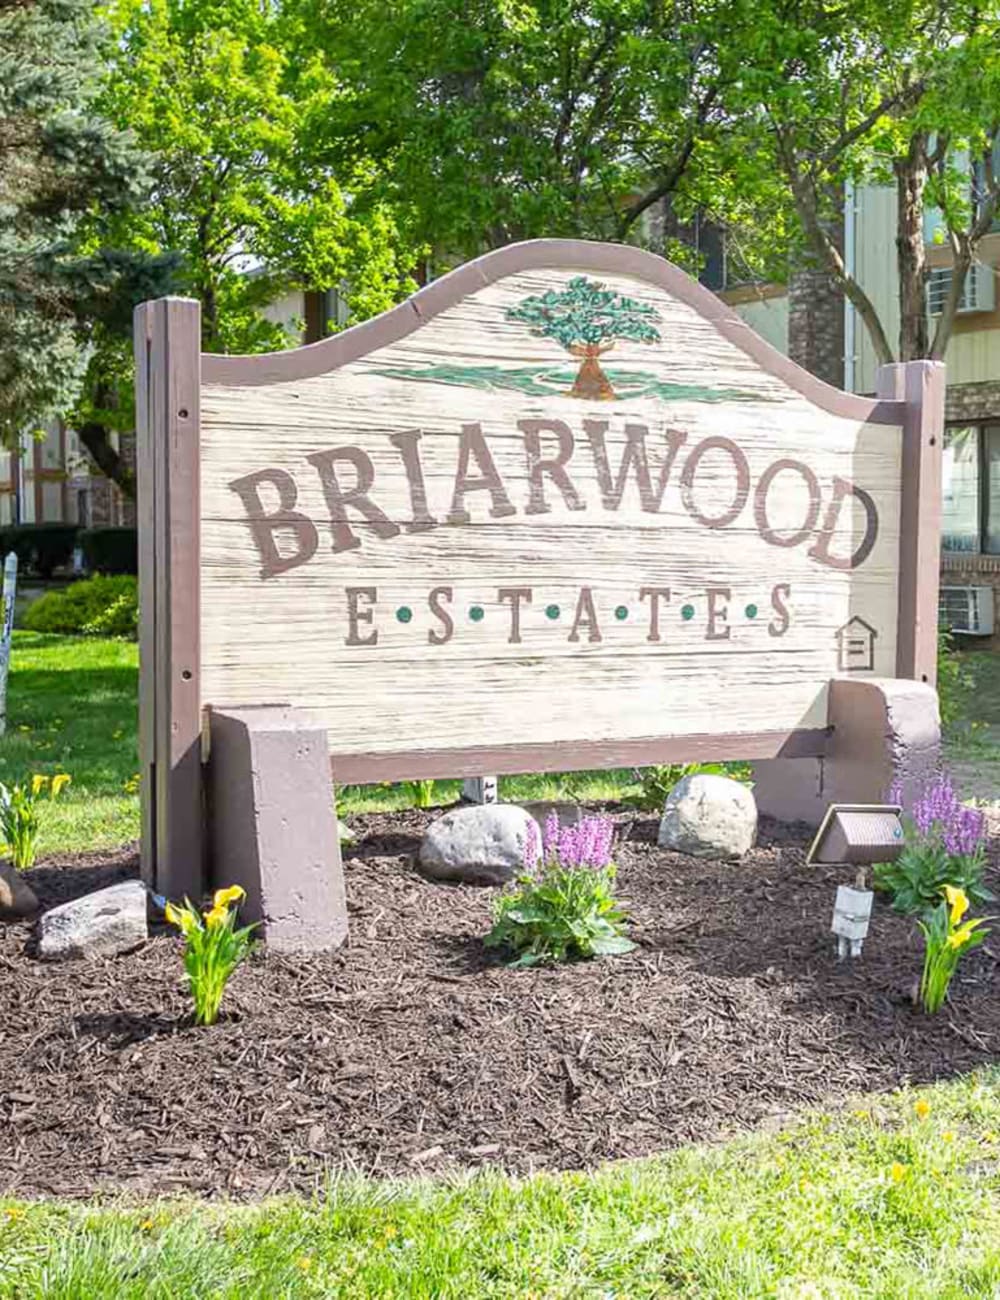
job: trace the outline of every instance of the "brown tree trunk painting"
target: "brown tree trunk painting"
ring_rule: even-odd
[[[599,356],[613,347],[613,342],[604,345],[588,344],[573,344],[569,350],[572,355],[583,358],[582,362],[569,396],[589,400],[615,400],[616,394],[608,378],[598,360]]]

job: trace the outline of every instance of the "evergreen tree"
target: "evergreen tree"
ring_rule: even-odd
[[[103,223],[136,201],[144,182],[142,163],[128,137],[110,126],[94,109],[102,70],[101,31],[92,0],[0,0],[0,442],[7,446],[70,407],[78,390],[90,338],[95,330],[127,331],[133,303],[163,291],[170,260],[117,252],[103,237]]]

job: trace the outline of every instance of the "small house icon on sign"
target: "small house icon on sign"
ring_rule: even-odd
[[[835,633],[838,646],[838,670],[843,671],[874,671],[874,643],[879,633],[860,616],[854,616]]]

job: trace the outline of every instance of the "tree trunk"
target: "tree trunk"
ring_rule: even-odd
[[[587,345],[574,355],[582,355],[583,360],[569,396],[590,400],[614,400],[616,395],[612,386],[598,360],[601,349],[594,345]]]
[[[897,184],[897,255],[900,315],[899,352],[901,362],[928,357],[929,344],[926,299],[925,295],[927,274],[923,222],[925,189],[928,177],[927,136],[919,131],[912,138],[905,158],[898,158],[894,164]]]
[[[77,431],[79,438],[100,471],[108,478],[116,484],[124,496],[131,500],[136,500],[136,487],[135,476],[132,470],[110,440],[110,431],[102,424],[95,422],[88,422],[81,425]]]

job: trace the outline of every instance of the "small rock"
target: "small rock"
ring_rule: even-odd
[[[39,923],[39,953],[44,958],[53,959],[106,957],[129,951],[147,941],[146,890],[142,882],[131,880],[103,889],[63,904],[43,914]]]
[[[549,815],[554,812],[557,816],[561,827],[566,827],[576,825],[586,813],[582,807],[572,803],[556,801],[533,801],[519,805],[530,814],[543,830]]]
[[[739,782],[714,774],[693,774],[679,781],[667,797],[658,835],[658,846],[698,857],[740,858],[752,848],[756,838],[757,812],[755,800],[749,788]]]
[[[39,902],[34,892],[27,883],[23,875],[8,863],[0,863],[0,919],[7,920],[23,918],[34,914],[39,909]]]
[[[497,885],[510,881],[524,870],[525,847],[529,833],[533,833],[536,844],[539,838],[530,814],[518,806],[505,804],[461,806],[434,821],[424,835],[419,856],[420,869],[431,878],[477,884]]]

